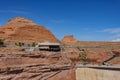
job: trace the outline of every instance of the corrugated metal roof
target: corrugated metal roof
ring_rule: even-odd
[[[60,45],[60,43],[53,43],[46,42],[42,43],[38,43],[38,45]]]

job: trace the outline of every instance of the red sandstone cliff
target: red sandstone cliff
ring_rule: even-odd
[[[36,24],[30,20],[25,18],[19,17],[11,19],[10,19],[7,24],[6,24],[0,28],[0,38],[2,38],[8,41],[13,41],[13,42],[17,41],[30,42],[42,42],[46,41],[51,42],[59,42],[57,38],[51,33],[51,31],[42,26],[40,26]]]

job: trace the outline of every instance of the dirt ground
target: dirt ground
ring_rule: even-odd
[[[64,51],[60,52],[55,52],[41,51],[37,51],[29,52],[23,51],[20,49],[19,48],[15,49],[1,48],[0,51],[0,80],[75,80],[75,65],[78,64],[83,64],[85,59],[89,63],[86,64],[96,64],[101,65],[103,61],[104,61],[112,56],[111,51],[112,50],[101,48],[83,48],[80,50],[75,48],[69,49],[66,48]],[[112,65],[119,65],[120,63],[120,50],[116,48],[115,47],[114,52],[117,55],[116,58],[115,58],[109,62]],[[85,58],[84,60],[83,57],[80,56],[84,54],[85,55],[87,56]]]

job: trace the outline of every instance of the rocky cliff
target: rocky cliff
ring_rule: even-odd
[[[0,38],[4,39],[8,41],[13,41],[13,42],[17,41],[28,42],[46,42],[44,41],[51,42],[59,42],[57,38],[53,35],[51,31],[42,26],[40,26],[36,24],[30,20],[25,18],[19,17],[11,19],[10,19],[7,24],[3,25],[5,26],[0,27]]]

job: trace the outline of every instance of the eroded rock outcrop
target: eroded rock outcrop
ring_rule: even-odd
[[[19,17],[11,19],[10,19],[7,24],[6,24],[0,28],[0,38],[4,39],[10,42],[9,43],[12,41],[13,42],[17,41],[28,42],[46,42],[44,41],[53,42],[59,42],[57,38],[53,35],[51,31],[42,26],[40,26],[36,24],[30,20],[25,18]]]
[[[79,41],[75,39],[73,35],[69,35],[67,36],[66,36],[60,41],[64,44],[75,44]]]

